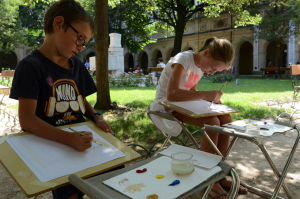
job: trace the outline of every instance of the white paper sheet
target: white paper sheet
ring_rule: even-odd
[[[282,125],[269,123],[265,124],[264,123],[263,121],[254,120],[244,119],[245,120],[240,120],[230,123],[223,125],[224,126],[244,131],[246,130],[246,126],[254,126],[254,125],[259,128],[264,128],[269,130],[260,130],[260,135],[265,136],[271,136],[276,132],[285,132],[294,128],[286,126],[284,126]]]
[[[215,174],[221,171],[221,167],[217,166],[209,170],[197,167],[196,167],[192,174],[186,175],[180,175],[174,174],[171,170],[171,158],[164,156],[138,168],[114,177],[102,182],[105,184],[115,189],[131,198],[136,199],[144,199],[148,196],[154,194],[158,195],[158,198],[163,199],[175,198],[187,192],[206,180]],[[129,193],[128,187],[132,185],[137,185],[141,183],[144,185],[139,185],[140,191],[134,191]],[[173,186],[167,186],[175,180],[180,180],[180,184]],[[147,172],[143,173],[136,173],[136,170],[147,168]],[[155,175],[164,175],[164,179],[157,179]]]
[[[172,154],[180,152],[184,152],[189,153],[193,155],[193,159],[194,165],[208,169],[210,169],[214,167],[221,161],[222,157],[217,155],[208,153],[194,149],[182,146],[175,144],[173,144],[170,146],[165,150],[161,152],[159,152],[163,155],[171,157]]]
[[[196,100],[198,101],[193,101],[175,102],[169,102],[175,105],[183,108],[197,114],[201,114],[218,113],[223,113],[232,112],[236,110],[234,109],[224,105],[213,103],[210,107],[211,102],[210,102],[203,100]]]
[[[83,152],[80,152],[70,147],[57,142],[45,139],[32,134],[28,135],[9,138],[7,141],[10,145],[36,176],[41,181],[48,181],[91,167],[116,159],[125,156],[124,154],[92,130],[83,124],[82,126],[72,127],[78,131],[84,131],[93,132],[93,139],[98,139],[105,144],[102,146],[92,142],[92,147]],[[68,128],[63,130],[71,132]]]

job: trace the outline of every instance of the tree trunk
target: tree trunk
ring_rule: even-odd
[[[180,51],[181,53],[182,42],[183,36],[185,25],[183,25],[179,27],[179,25],[177,25],[177,27],[175,29],[175,33],[174,48],[172,52],[172,56],[171,54],[172,57],[179,53]]]
[[[270,50],[270,61],[269,62],[272,62],[273,66],[275,66],[275,62],[276,60],[275,57],[276,59],[275,52],[276,54],[275,48],[276,50],[277,46],[276,42],[272,42],[268,45],[271,45]],[[269,63],[266,64],[268,65]]]
[[[180,4],[178,4],[177,17],[178,17],[176,22],[175,29],[175,33],[174,48],[171,56],[175,56],[177,53],[181,52],[182,42],[184,31],[186,23],[185,19],[186,11],[186,7]]]
[[[97,96],[97,101],[94,108],[102,110],[107,110],[111,108],[111,102],[109,89],[108,68],[108,0],[95,0],[95,44],[96,66],[96,84],[98,89]]]

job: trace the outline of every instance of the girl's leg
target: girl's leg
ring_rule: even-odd
[[[219,125],[224,124],[226,123],[221,123],[220,119],[216,116],[201,118],[191,118],[180,113],[174,111],[173,114],[175,117],[184,123],[196,126],[203,127],[204,125],[205,124],[210,125],[214,125],[221,126]],[[222,135],[217,133],[213,132],[206,131],[206,132],[211,139],[218,148],[219,143],[217,142],[223,142],[222,138],[221,140]],[[208,142],[204,137],[202,137],[201,144],[201,150],[206,152],[215,154],[215,152]],[[226,192],[221,186],[219,183],[215,183],[212,188],[220,193],[226,193]],[[213,198],[218,194],[212,191],[211,193],[210,191],[210,196]],[[225,122],[226,117],[221,117],[222,122]],[[217,198],[220,199],[224,199],[227,197],[223,196],[221,196]],[[222,151],[221,152],[223,155]]]
[[[230,141],[230,136],[222,134],[219,134],[219,138],[217,148],[219,149],[223,156],[225,155],[228,149]],[[223,124],[231,123],[232,121],[232,117],[229,115],[220,115],[222,116],[218,116],[218,117],[220,121],[220,126],[225,125]],[[223,179],[225,180],[221,180],[220,183],[220,184],[225,187],[230,188],[232,184],[232,182],[230,179],[226,178]],[[240,192],[247,192],[247,188],[243,187],[245,186],[240,185]]]
[[[213,126],[213,125],[220,126],[220,121],[218,117],[216,116],[200,118],[192,118],[184,115],[175,111],[174,110],[173,114],[175,117],[184,123],[196,126],[203,127],[204,125],[205,124]],[[215,154],[215,153],[214,149],[210,146],[209,142],[203,137],[202,136],[201,145],[201,150],[206,152]],[[219,135],[218,133],[206,131],[206,132],[216,146],[218,146]]]
[[[219,149],[223,156],[225,155],[228,149],[230,141],[230,136],[222,134],[219,134],[217,145],[218,150]],[[223,115],[217,116],[220,122],[220,126],[224,125],[225,124],[230,123],[232,122],[232,118],[229,114],[227,115]]]

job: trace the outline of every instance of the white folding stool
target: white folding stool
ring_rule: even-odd
[[[198,143],[194,138],[193,136],[186,127],[185,124],[176,118],[171,114],[158,111],[148,111],[148,113],[147,113],[149,117],[153,123],[163,135],[166,138],[163,144],[160,149],[160,150],[165,148],[167,144],[167,143],[172,144],[170,140],[172,136],[177,136],[179,135],[181,131],[180,132],[176,131],[175,133],[171,131],[174,130],[173,126],[180,126],[182,129],[190,139],[196,148],[196,149],[200,150],[200,147]],[[238,177],[237,172],[233,169],[232,168],[231,175],[233,179],[233,183],[230,192],[228,193],[227,198],[234,198],[238,196],[238,194],[235,194],[237,195],[231,193],[236,187],[237,189],[238,190],[234,190],[238,192],[239,186],[239,179],[238,181],[234,178]],[[203,196],[203,199],[207,198],[211,190],[213,184],[211,184],[207,189]]]

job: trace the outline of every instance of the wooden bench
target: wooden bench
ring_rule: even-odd
[[[13,76],[14,78],[14,72],[16,71],[12,70],[3,70],[5,71],[1,71],[1,81],[2,83],[0,85],[0,95],[4,95],[2,97],[2,99],[0,99],[0,104],[3,104],[3,100],[5,96],[10,94],[10,89],[12,82]]]
[[[280,80],[282,75],[281,73],[282,71],[286,72],[284,71],[290,71],[290,68],[285,68],[280,67],[276,68],[261,68],[260,70],[262,73],[262,78],[265,78],[265,74],[266,72],[270,72],[274,71],[275,72],[277,71],[278,76],[279,74],[279,78]],[[271,75],[275,75],[277,74],[273,74]]]
[[[159,72],[163,71],[164,68],[150,67],[148,67],[147,70],[147,72],[151,73],[152,72]]]

